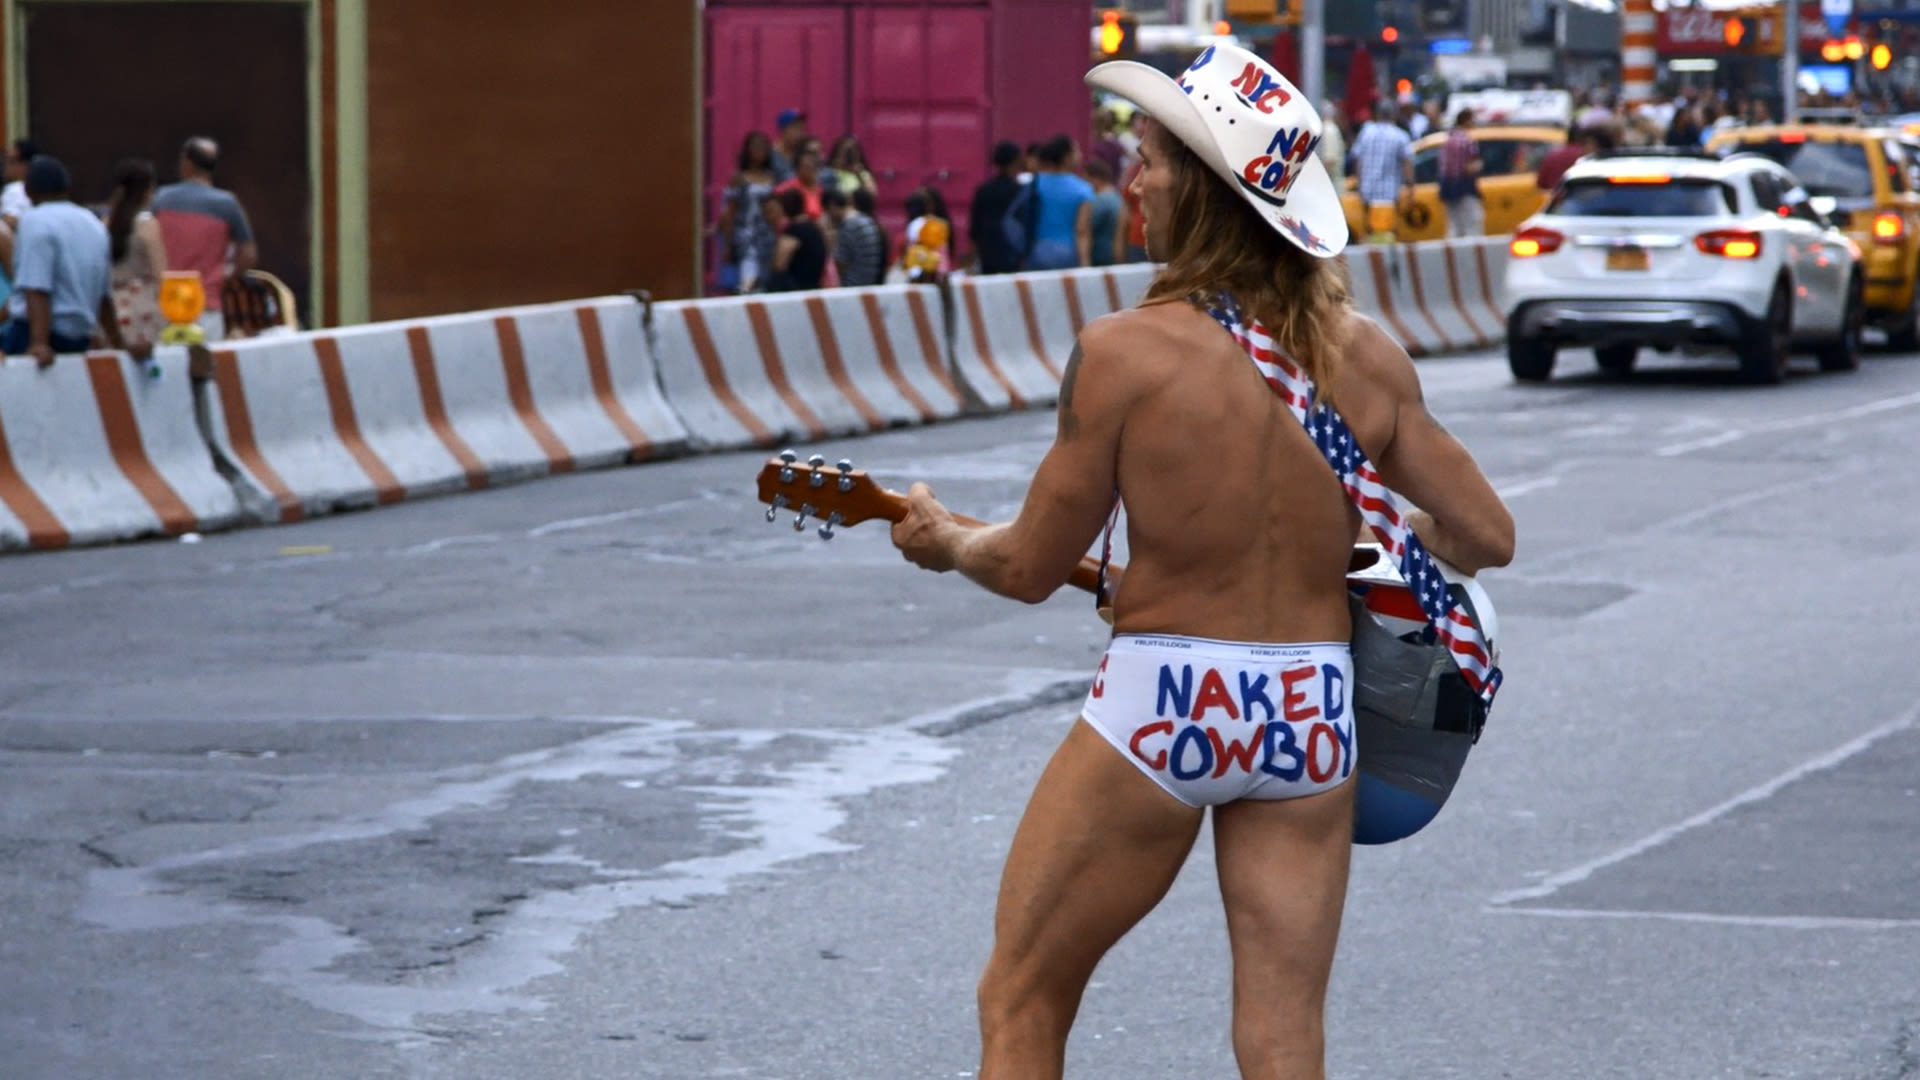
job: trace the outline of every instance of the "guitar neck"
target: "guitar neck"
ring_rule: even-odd
[[[1067,584],[1091,594],[1097,595],[1100,583],[1100,562],[1089,556],[1082,558],[1070,574]],[[883,493],[886,503],[886,517],[888,521],[896,523],[907,517],[909,503],[906,495],[886,489]],[[955,521],[967,527],[983,527],[986,522],[959,514],[953,514]]]

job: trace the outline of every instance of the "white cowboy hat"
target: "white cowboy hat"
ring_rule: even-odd
[[[1233,45],[1216,44],[1203,51],[1178,81],[1143,63],[1115,60],[1094,66],[1084,77],[1088,85],[1128,99],[1168,130],[1246,199],[1275,230],[1312,256],[1333,258],[1345,248],[1349,234],[1340,194],[1317,154],[1323,124],[1317,109],[1302,92],[1255,54]]]

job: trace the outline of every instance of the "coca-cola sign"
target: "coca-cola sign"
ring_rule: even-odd
[[[1738,51],[1778,53],[1784,44],[1778,39],[1781,29],[1777,13],[1761,9],[1750,12],[1716,10],[1689,7],[1667,9],[1657,13],[1656,48],[1660,54],[1670,56],[1698,56],[1724,54]],[[1801,46],[1803,51],[1814,51],[1832,35],[1818,2],[1801,6]],[[1742,18],[1748,38],[1738,49],[1727,42],[1727,22],[1734,17]]]

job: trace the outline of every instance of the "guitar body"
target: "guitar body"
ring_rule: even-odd
[[[1349,569],[1348,582],[1353,625],[1356,740],[1359,771],[1353,841],[1367,846],[1388,843],[1412,836],[1435,818],[1453,790],[1485,716],[1485,706],[1469,688],[1444,646],[1433,640],[1429,625],[1411,589],[1373,544],[1355,547],[1355,564],[1373,554],[1370,564]],[[1436,559],[1455,597],[1467,606],[1491,644],[1497,641],[1497,615],[1480,583]]]

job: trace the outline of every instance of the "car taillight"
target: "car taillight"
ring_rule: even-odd
[[[1693,242],[1702,253],[1736,259],[1752,259],[1758,256],[1762,248],[1762,239],[1759,233],[1743,230],[1717,230],[1699,234]]]
[[[1510,243],[1510,251],[1514,257],[1527,258],[1556,251],[1564,243],[1565,237],[1556,231],[1540,227],[1532,227],[1519,232]]]
[[[1897,243],[1905,236],[1905,223],[1903,218],[1895,213],[1880,213],[1872,221],[1872,233],[1875,241],[1881,243]]]

